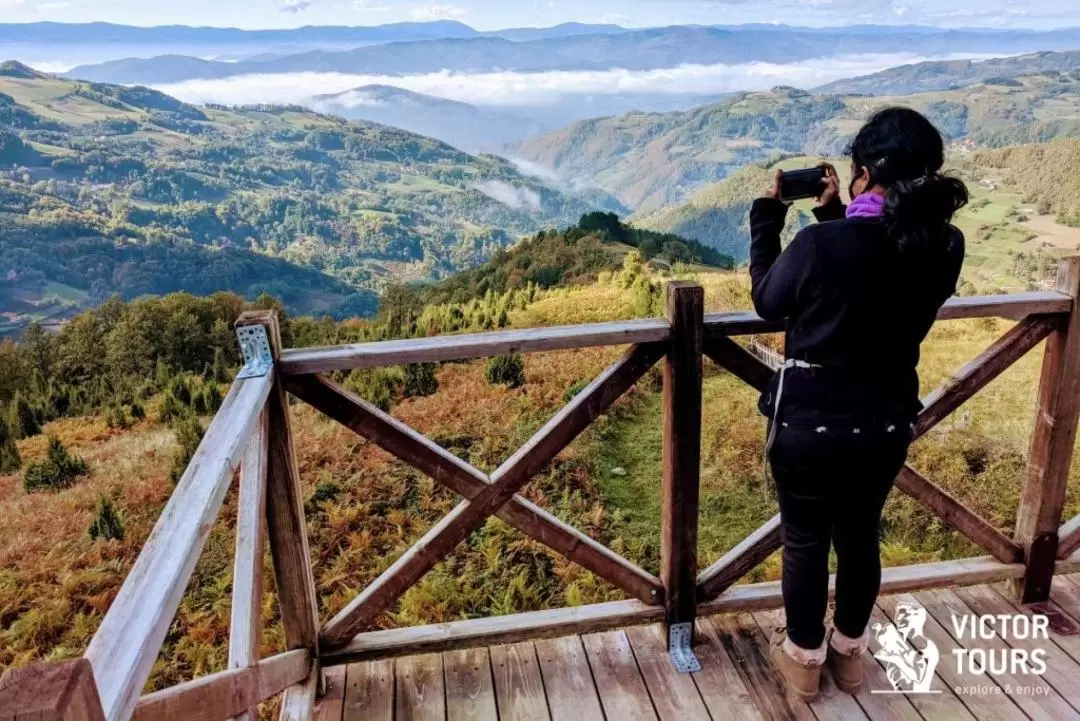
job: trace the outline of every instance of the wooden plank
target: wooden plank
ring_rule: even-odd
[[[597,689],[606,718],[622,721],[655,721],[657,717],[625,631],[614,631],[603,633],[586,635],[582,639],[592,670]]]
[[[937,319],[941,321],[985,317],[999,317],[1021,319],[1031,315],[1046,314],[1065,314],[1070,312],[1073,306],[1073,299],[1069,294],[1057,291],[1038,292],[950,298],[939,312]],[[752,311],[705,314],[705,337],[707,341],[719,337],[762,334],[783,331],[784,322],[764,321]]]
[[[488,650],[483,648],[449,651],[443,654],[443,659],[448,721],[484,721],[498,718],[491,667]]]
[[[1058,533],[1059,537],[1058,554],[1058,559],[1065,559],[1080,549],[1080,515],[1077,515],[1062,525]]]
[[[1061,520],[1080,413],[1080,312],[1073,311],[1063,329],[1052,334],[1047,341],[1040,383],[1036,420],[1029,453],[1027,471],[1018,514],[1015,539],[1024,548],[1027,568],[1026,576],[1016,587],[1023,602],[1042,601],[1048,599],[1057,551],[1057,534]],[[1056,289],[1074,298],[1080,295],[1080,256],[1061,260]]]
[[[713,718],[734,721],[763,721],[764,717],[756,705],[748,687],[726,650],[714,625],[706,619],[699,618],[696,623],[698,644],[694,650],[702,666],[702,671],[694,674],[694,679],[701,696]]]
[[[936,669],[940,681],[935,681],[935,688],[939,690],[971,687],[980,684],[992,687],[998,686],[990,675],[976,676],[959,673],[952,658],[951,649],[956,647],[948,633],[936,619],[928,612],[924,629],[925,636],[937,646],[941,657]],[[962,695],[961,699],[972,714],[982,721],[1020,721],[1028,717],[1000,690],[994,693],[982,694],[975,693]],[[899,601],[911,603],[914,599],[910,596],[884,596],[879,599],[878,606],[890,620],[894,619],[896,606]]]
[[[314,721],[344,721],[344,709],[347,667],[341,666],[325,670],[325,676],[326,692],[322,698],[318,700],[314,714]],[[253,718],[257,721],[258,715]]]
[[[161,719],[184,719],[188,721],[217,721],[237,715],[310,677],[312,669],[311,656],[306,650],[295,650],[264,659],[253,667],[234,669],[204,677],[144,696],[140,699],[132,717],[133,721],[157,721]]]
[[[822,673],[819,696],[808,704],[818,721],[847,721],[851,719],[866,719],[867,715],[853,696],[839,690],[834,684],[830,675]],[[765,639],[771,639],[776,629],[784,625],[784,612],[780,610],[756,612],[752,617],[759,627]]]
[[[85,659],[74,660],[9,669],[0,678],[0,721],[104,721],[104,715],[94,679],[92,665]]]
[[[220,509],[233,474],[270,393],[273,378],[266,376],[237,381],[233,384],[149,536],[118,594],[90,643],[85,655],[91,662],[106,718],[110,721],[126,721],[130,716],[151,670],[196,563]]]
[[[1057,719],[1074,719],[1078,717],[1077,709],[1070,705],[1052,686],[1049,674],[1042,676],[1032,674],[1014,673],[1009,665],[1004,673],[986,673],[1001,687],[1006,690],[1005,695],[1030,717]],[[944,658],[947,649],[961,647],[982,649],[1001,658],[1008,658],[1009,644],[1000,637],[971,639],[969,635],[959,635],[952,620],[971,614],[970,608],[954,593],[946,589],[901,596],[905,600],[913,600],[924,607],[938,622],[953,643],[940,648]],[[1009,687],[1037,689],[1034,693],[1009,693]],[[1050,646],[1048,640],[1043,643]]]
[[[287,390],[336,421],[469,500],[474,500],[491,483],[486,475],[434,443],[405,424],[334,383],[317,376],[294,376],[286,380]],[[520,496],[516,495],[497,512],[498,517],[553,550],[646,603],[662,602],[662,585],[657,578]]]
[[[344,721],[393,721],[395,705],[394,698],[395,677],[394,660],[377,660],[349,665],[347,671],[345,701],[343,717]]]
[[[412,721],[445,721],[446,715],[445,694],[442,658],[438,653],[399,659],[396,664],[395,718]]]
[[[671,325],[671,339],[663,368],[664,394],[663,487],[661,569],[668,624],[693,623],[696,613],[697,549],[700,483],[700,464],[702,400],[702,330],[704,291],[700,285],[674,280],[667,285],[667,317]]]
[[[603,711],[584,647],[579,636],[574,635],[553,639],[539,640],[535,643],[552,721],[604,721]]]
[[[806,703],[785,691],[780,678],[774,670],[769,657],[768,642],[752,618],[744,613],[736,616],[718,616],[705,621],[712,624],[721,643],[731,659],[764,718],[770,721],[814,721],[815,717]]]
[[[275,383],[267,403],[269,445],[267,475],[267,511],[268,531],[282,621],[288,649],[309,648],[318,655],[318,615],[313,574],[295,451],[292,443],[291,420],[287,399],[280,378],[281,335],[276,313],[270,311],[247,311],[235,322],[238,328],[260,324],[265,328],[275,362]]]
[[[326,347],[285,350],[281,358],[282,372],[288,375],[321,373],[359,368],[460,360],[511,354],[618,345],[644,344],[667,341],[669,334],[669,325],[665,319],[643,319],[578,325],[387,341]]]
[[[1041,679],[1054,689],[1071,706],[1076,717],[1080,716],[1080,684],[1075,683],[1080,676],[1080,665],[1063,649],[1052,642],[1052,638],[1037,639],[1033,638],[1018,638],[1012,635],[1003,639],[1009,647],[1026,650],[1030,652],[1042,649],[1046,656],[1047,670]],[[1012,616],[1023,614],[1031,618],[1035,613],[1032,609],[1015,606],[989,587],[980,586],[971,588],[959,589],[954,592],[943,592],[943,596],[953,608],[964,605],[973,613],[981,615],[1005,615]],[[1027,687],[1034,679],[1028,679],[1021,682]]]
[[[255,666],[259,661],[262,632],[263,568],[266,498],[266,471],[268,455],[268,414],[264,408],[243,456],[240,473],[235,557],[233,579],[228,668],[233,669]],[[246,712],[233,717],[238,721],[258,721],[258,708],[253,706]]]
[[[617,362],[608,368],[558,413],[491,475],[491,482],[471,501],[463,501],[366,588],[327,624],[321,636],[328,648],[342,647],[366,624],[392,604],[468,536],[482,526],[488,517],[509,501],[532,476],[548,463],[618,399],[657,361],[664,350],[661,345],[634,346]]]
[[[311,721],[314,716],[314,708],[320,682],[321,672],[317,666],[305,681],[285,689],[278,721]]]
[[[656,712],[661,721],[711,721],[711,717],[692,675],[677,672],[669,656],[665,628],[658,624],[627,629],[626,634],[630,643]]]
[[[715,337],[704,340],[703,353],[719,366],[727,370],[756,390],[764,391],[776,372],[746,349],[728,337]]]
[[[1035,316],[1026,319],[1015,325],[989,347],[955,374],[946,382],[923,399],[924,410],[920,414],[916,422],[915,437],[920,437],[951,414],[967,400],[995,379],[1062,325],[1061,316]]]
[[[652,623],[664,619],[664,609],[629,600],[416,627],[370,632],[358,635],[345,647],[323,652],[322,665],[334,665],[372,659],[556,637],[577,633],[589,633]],[[1003,564],[990,556],[882,569],[882,593],[899,592],[999,581],[1023,576],[1023,564]],[[699,616],[773,609],[784,605],[779,581],[733,586],[715,599],[698,605]],[[830,578],[830,594],[836,579]]]
[[[781,522],[778,513],[700,574],[697,580],[698,587],[697,592],[699,599],[708,600],[716,597],[781,548]]]
[[[939,669],[934,675],[938,678],[934,683],[944,691],[939,694],[916,694],[906,695],[873,693],[891,689],[892,685],[888,678],[885,663],[874,658],[871,654],[877,650],[877,644],[872,635],[871,640],[870,653],[865,654],[866,660],[866,682],[857,697],[872,719],[877,719],[877,706],[874,700],[886,699],[886,706],[898,705],[889,702],[899,698],[906,698],[909,702],[926,721],[976,721],[976,719],[943,679]],[[871,615],[870,628],[874,629],[874,624],[879,624],[883,627],[892,622],[876,605]],[[941,663],[949,663],[950,659],[945,658]]]
[[[901,470],[895,482],[896,487],[930,510],[951,528],[959,532],[1003,563],[1016,563],[1022,561],[1023,549],[1010,538],[968,508],[960,501],[943,489],[927,479],[909,465],[905,465]]]
[[[494,646],[490,650],[491,666],[498,705],[498,718],[502,721],[546,721],[550,719],[541,672],[535,648],[531,641],[509,645]]]
[[[426,653],[546,638],[553,638],[575,633],[589,633],[663,620],[664,612],[662,607],[647,605],[635,600],[630,600],[556,609],[406,628],[370,632],[358,635],[345,647],[324,651],[322,661],[326,666],[375,658],[397,657],[417,653]]]

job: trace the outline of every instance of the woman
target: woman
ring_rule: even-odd
[[[822,666],[828,665],[840,689],[854,694],[862,683],[862,654],[868,646],[868,623],[880,586],[879,524],[885,500],[907,456],[913,425],[921,406],[917,370],[921,345],[943,303],[955,292],[964,253],[964,238],[949,222],[969,198],[964,183],[942,174],[944,146],[940,133],[919,112],[892,107],[875,114],[860,131],[848,151],[852,161],[851,205],[841,204],[837,172],[830,165],[815,215],[820,222],[802,230],[782,253],[780,239],[788,207],[779,195],[780,171],[771,190],[751,210],[751,271],[753,304],[761,318],[786,321],[786,363],[762,397],[760,408],[770,419],[768,456],[777,488],[782,522],[784,599],[788,624],[773,637],[770,656],[792,690],[808,700],[817,694]],[[828,559],[831,542],[837,554],[835,618],[828,637],[824,623],[828,597]]]

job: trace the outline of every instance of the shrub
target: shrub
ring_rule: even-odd
[[[518,388],[525,384],[524,362],[522,357],[516,354],[493,357],[487,362],[486,371],[486,376],[488,383],[494,385],[501,384],[511,388]]]
[[[166,390],[161,407],[159,418],[161,422],[166,424],[171,425],[176,421],[183,418],[187,415],[187,411],[184,405],[170,392]]]
[[[133,401],[130,406],[130,416],[133,421],[139,421],[145,419],[146,415],[144,407],[136,401]]]
[[[105,415],[106,423],[109,428],[124,429],[131,425],[122,406],[118,405],[112,405],[107,408]]]
[[[22,464],[20,456],[13,437],[5,424],[0,423],[0,473],[7,474],[19,470]]]
[[[434,363],[418,363],[404,366],[403,394],[406,398],[413,397],[421,397],[433,395],[438,389],[438,380],[436,376]]]
[[[344,384],[347,389],[355,393],[385,412],[389,411],[401,379],[391,370],[384,368],[375,368],[373,369],[354,369],[346,379]]]
[[[108,540],[123,540],[125,531],[122,520],[111,499],[103,495],[99,500],[95,517],[88,530],[89,535],[92,540],[96,540],[100,538]]]
[[[336,499],[343,489],[337,484],[331,481],[321,481],[316,486],[311,495],[307,500],[305,504],[305,511],[309,514],[313,514],[319,510],[319,506],[326,502],[330,502]]]
[[[574,399],[578,394],[588,386],[590,381],[584,380],[576,380],[571,386],[567,388],[563,395],[563,399],[564,403],[568,403]]]
[[[36,414],[29,403],[21,393],[16,392],[10,404],[7,421],[9,428],[15,439],[25,438],[39,434],[41,430]]]
[[[210,382],[204,389],[202,395],[202,402],[206,413],[212,414],[217,412],[220,408],[224,399],[216,382]]]
[[[34,492],[40,490],[58,490],[70,487],[79,477],[88,474],[89,468],[85,461],[70,454],[57,437],[50,437],[48,455],[46,460],[30,464],[25,472],[24,481],[24,487],[27,492]]]
[[[174,454],[173,463],[170,473],[170,479],[174,484],[178,483],[200,443],[204,435],[205,431],[197,417],[189,413],[175,423],[174,428],[178,447]]]

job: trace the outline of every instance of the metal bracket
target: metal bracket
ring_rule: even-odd
[[[691,643],[693,631],[693,624],[689,622],[669,625],[669,656],[676,669],[681,673],[693,673],[702,671],[702,666],[692,650]]]
[[[237,328],[236,333],[239,343],[244,363],[236,379],[241,379],[265,376],[273,367],[273,358],[267,335],[265,325],[249,325]]]

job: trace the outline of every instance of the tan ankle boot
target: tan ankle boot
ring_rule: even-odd
[[[795,659],[785,650],[784,645],[787,638],[786,628],[779,628],[774,631],[770,643],[770,654],[772,662],[777,671],[783,676],[789,689],[799,697],[806,701],[812,701],[818,696],[820,687],[820,678],[823,664],[815,664],[801,663]]]
[[[856,694],[862,686],[864,670],[862,652],[858,651],[851,654],[843,654],[833,647],[830,637],[827,651],[826,664],[830,670],[836,685],[841,691],[850,694]]]

